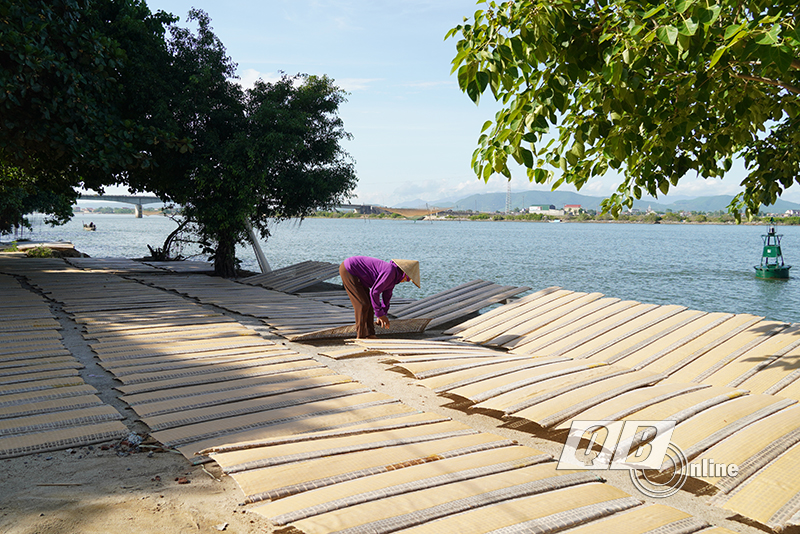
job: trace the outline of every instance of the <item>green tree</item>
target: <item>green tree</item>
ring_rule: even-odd
[[[72,207],[78,196],[76,192],[70,189],[68,193],[61,194],[39,188],[35,181],[26,176],[24,172],[17,168],[5,166],[0,162],[0,233],[11,233],[15,228],[32,227],[26,215],[35,212],[49,214],[44,221],[52,225],[63,224],[73,216]]]
[[[257,229],[264,238],[268,238],[270,221],[309,216],[319,209],[330,209],[350,194],[356,183],[354,167],[339,141],[349,138],[337,113],[345,95],[329,78],[312,76],[284,76],[275,83],[257,82],[253,89],[245,91],[233,81],[236,65],[227,55],[223,44],[213,33],[208,15],[193,9],[188,18],[197,22],[197,33],[173,26],[170,48],[173,59],[171,72],[175,79],[168,86],[181,89],[173,95],[173,120],[180,135],[192,139],[193,150],[174,157],[163,157],[158,172],[129,182],[136,190],[149,190],[182,206],[182,214],[212,257],[217,275],[231,277],[236,273],[235,245],[247,241],[249,226]]]
[[[175,19],[162,12],[153,15],[141,0],[30,0],[23,2],[1,0],[0,6],[0,106],[2,121],[0,132],[0,162],[9,167],[17,167],[41,189],[55,194],[70,195],[72,188],[81,185],[98,189],[125,179],[125,174],[147,169],[154,164],[152,146],[162,143],[172,148],[188,146],[159,125],[158,90],[162,83],[159,71],[166,61],[165,26]],[[167,103],[161,99],[159,105],[166,109]]]
[[[664,194],[690,172],[709,179],[725,175],[736,157],[742,157],[748,172],[729,208],[737,214],[742,207],[753,216],[762,204],[771,206],[785,189],[800,181],[800,130],[797,126],[800,89],[800,33],[796,3],[785,0],[706,0],[626,1],[517,0],[498,3],[484,1],[486,8],[448,33],[448,37],[461,34],[453,64],[461,88],[476,104],[487,89],[504,107],[485,125],[472,161],[475,173],[486,181],[494,172],[510,177],[509,158],[526,167],[529,179],[538,183],[572,184],[579,189],[589,180],[613,169],[624,175],[617,191],[603,202],[603,208],[616,216],[644,194]]]

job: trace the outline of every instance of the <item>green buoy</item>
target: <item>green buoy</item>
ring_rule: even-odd
[[[781,235],[776,234],[773,218],[771,219],[767,234],[762,236],[764,245],[762,253],[761,264],[754,267],[758,278],[767,279],[788,279],[791,266],[784,264],[780,243]]]

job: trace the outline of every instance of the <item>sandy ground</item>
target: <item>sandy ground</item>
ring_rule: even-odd
[[[0,461],[0,532],[7,534],[133,533],[152,534],[206,533],[223,531],[244,534],[277,532],[265,518],[249,511],[241,502],[243,494],[231,477],[224,476],[214,463],[193,467],[182,455],[145,442],[145,446],[133,450],[124,443],[111,443],[38,454]],[[342,347],[342,341],[299,344],[272,337],[276,341],[302,353],[310,354],[336,371],[354,378],[372,389],[391,395],[418,409],[439,413],[470,425],[479,430],[504,436],[557,457],[562,449],[558,440],[529,428],[513,429],[496,417],[465,411],[451,400],[439,396],[383,362],[381,355],[336,361],[318,354],[328,349]],[[766,531],[727,511],[706,505],[707,497],[684,491],[666,499],[648,499],[638,493],[631,483],[625,470],[599,473],[612,484],[645,501],[662,503],[684,510],[716,526],[723,526],[736,532],[754,534]],[[125,421],[131,431],[146,436],[147,430],[117,397],[112,376],[98,366],[77,326],[57,305],[53,309],[64,328],[64,343],[86,366],[81,372],[84,379],[100,390],[100,397],[128,417]],[[226,313],[244,324],[258,325],[253,318]]]

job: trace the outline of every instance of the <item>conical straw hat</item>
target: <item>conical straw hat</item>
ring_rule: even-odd
[[[417,287],[421,287],[420,282],[420,275],[419,262],[415,260],[393,259],[392,261],[406,274]]]

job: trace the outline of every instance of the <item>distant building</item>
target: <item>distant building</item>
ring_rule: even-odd
[[[800,216],[800,210],[793,210],[789,209],[791,210],[787,210],[784,215],[787,216]]]
[[[576,215],[582,212],[582,206],[580,205],[565,204],[563,210],[567,213],[571,215]]]
[[[535,205],[529,207],[528,211],[532,214],[538,214],[550,216],[563,216],[565,213],[565,211],[556,209],[554,205]]]

